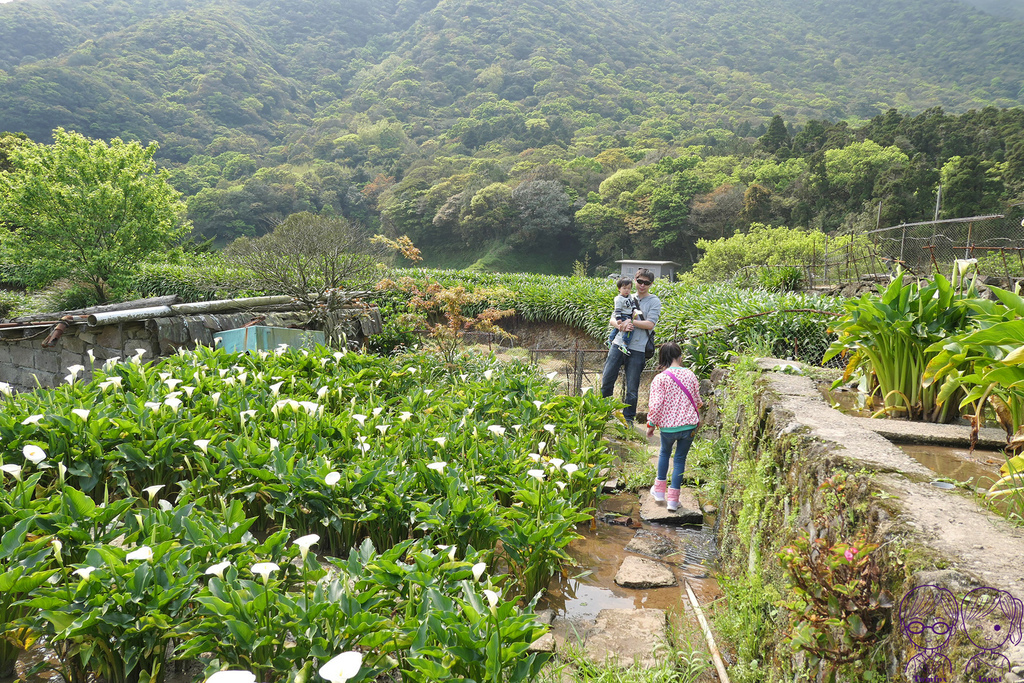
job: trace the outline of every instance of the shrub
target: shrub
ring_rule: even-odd
[[[183,301],[192,302],[264,294],[254,284],[252,275],[247,269],[228,264],[217,255],[196,254],[190,255],[187,263],[164,262],[143,264],[126,279],[123,289],[117,295],[123,300],[151,296],[178,295]]]
[[[870,254],[870,242],[865,235],[846,235],[833,237],[819,231],[753,223],[749,232],[736,234],[731,237],[714,240],[698,240],[696,246],[705,251],[704,255],[692,269],[692,276],[699,282],[731,280],[744,268],[765,266],[797,266],[815,264],[820,266],[828,262],[830,270],[839,278],[847,277],[842,271],[851,259],[867,259]]]

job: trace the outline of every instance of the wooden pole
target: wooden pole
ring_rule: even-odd
[[[706,639],[719,679],[723,683],[730,683],[730,681],[725,666],[718,649],[715,643],[713,635],[700,607],[698,600],[687,580],[684,579],[683,583],[692,607]]]

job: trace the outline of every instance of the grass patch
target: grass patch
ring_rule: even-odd
[[[684,642],[680,645],[664,646],[656,649],[655,654],[662,662],[654,668],[643,668],[636,666],[622,667],[612,660],[599,665],[590,660],[578,646],[568,645],[560,651],[554,664],[546,668],[535,680],[539,683],[695,683],[710,666],[705,651],[691,647],[689,642]]]

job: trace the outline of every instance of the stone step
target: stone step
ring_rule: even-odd
[[[666,524],[678,524],[698,525],[703,524],[703,514],[696,496],[692,490],[683,488],[680,493],[680,508],[674,512],[668,511],[665,503],[656,501],[648,490],[641,491],[640,499],[641,504],[640,515],[645,522],[654,522]]]
[[[642,589],[668,587],[678,585],[675,575],[671,568],[655,560],[633,556],[624,558],[614,579],[615,583],[625,588]]]
[[[529,650],[550,652],[564,649],[567,645],[579,647],[589,660],[599,665],[614,665],[624,668],[635,665],[645,668],[655,668],[660,662],[653,654],[659,645],[667,644],[667,613],[660,609],[606,609],[599,612],[595,620],[575,620],[555,617],[548,634],[533,644]]]

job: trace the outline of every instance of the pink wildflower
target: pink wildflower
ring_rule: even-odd
[[[847,561],[853,562],[858,551],[854,546],[850,546],[846,551],[844,555]]]

